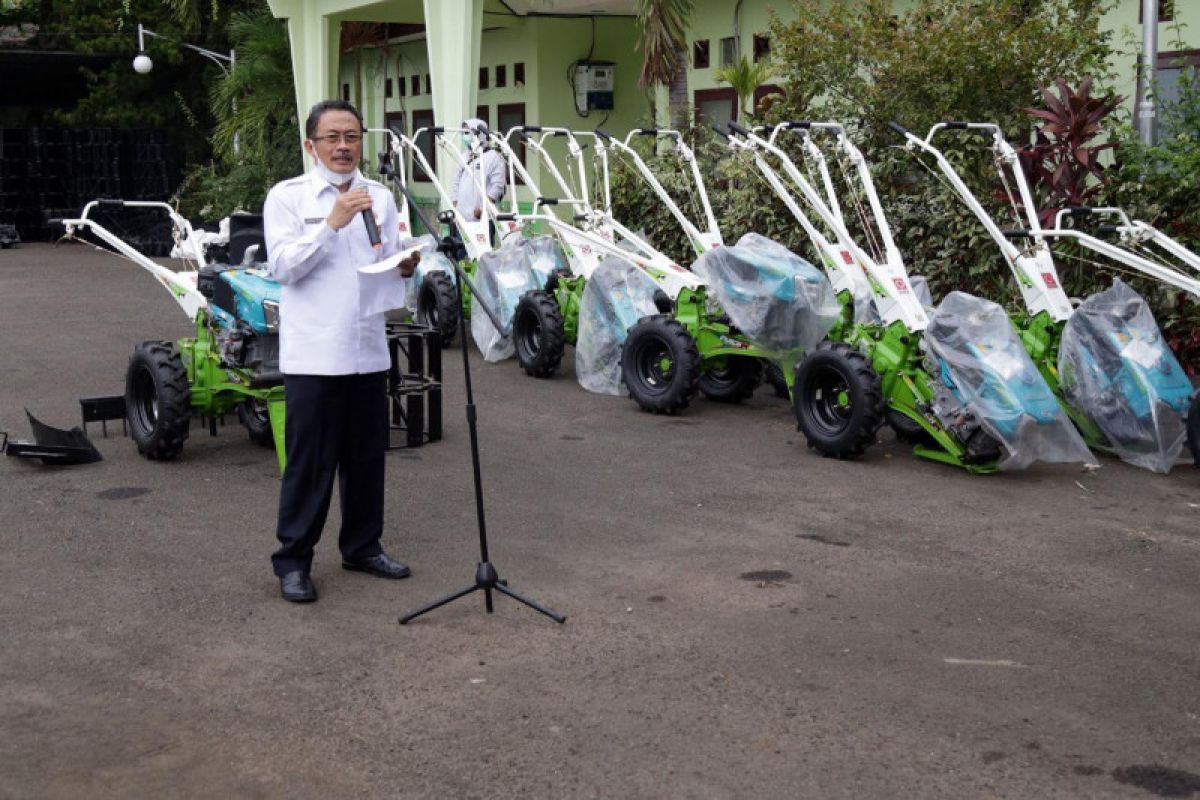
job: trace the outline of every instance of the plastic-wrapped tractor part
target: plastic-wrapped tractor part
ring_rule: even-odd
[[[864,289],[854,296],[854,319],[856,324],[878,324],[882,321],[869,290]],[[910,274],[908,282],[915,296],[927,313],[932,315],[935,306],[927,279],[923,276]]]
[[[910,275],[908,282],[915,296],[927,313],[931,314],[934,310],[935,306],[929,286],[928,281],[924,276],[918,275]]]
[[[856,324],[880,324],[882,320],[875,305],[873,296],[870,290],[866,289],[855,290],[854,299],[854,320]]]
[[[1007,314],[1000,305],[956,290],[946,297],[933,314],[923,340],[932,361],[931,375],[948,390],[946,399],[938,398],[934,411],[971,449],[975,423],[1003,449],[1000,465],[1003,469],[1022,469],[1036,462],[1065,463],[1097,463],[1024,348]],[[959,409],[942,408],[955,402],[962,404]]]
[[[530,255],[530,267],[537,277],[539,286],[545,286],[551,274],[559,270],[566,271],[568,267],[566,258],[557,239],[549,235],[539,235],[524,240],[524,245],[528,248]]]
[[[1097,425],[1115,452],[1125,462],[1166,474],[1180,459],[1187,438],[1186,419],[1194,387],[1165,342],[1149,308],[1143,298],[1117,278],[1110,289],[1091,296],[1078,307],[1063,329],[1059,352],[1060,385],[1067,401]]]
[[[780,357],[795,358],[821,341],[840,317],[840,307],[825,275],[813,265],[772,240],[758,234],[743,235],[734,246],[717,248],[704,253],[693,265],[693,271],[706,281],[712,294],[733,323],[753,344]]]
[[[420,287],[426,276],[432,272],[441,272],[447,275],[452,284],[457,285],[457,277],[452,263],[445,255],[438,251],[438,242],[432,234],[425,234],[414,239],[403,240],[399,246],[400,251],[415,246],[420,246],[420,260],[412,278],[409,280],[406,291],[406,306],[415,313],[417,309],[417,298]]]
[[[658,287],[648,275],[632,264],[620,258],[608,257],[598,265],[585,286],[580,304],[575,363],[577,379],[582,387],[592,392],[615,395],[624,394],[621,365],[622,349],[629,329],[643,317],[659,313],[654,297]]]
[[[472,295],[471,330],[475,342],[486,361],[497,362],[513,356],[515,352],[511,339],[512,322],[518,302],[526,292],[542,288],[544,282],[533,269],[533,252],[526,240],[522,239],[480,256],[473,281],[481,299],[487,302],[503,323],[504,329],[498,332],[487,314],[479,307],[476,295]]]

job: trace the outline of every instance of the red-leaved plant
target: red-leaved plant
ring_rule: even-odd
[[[1038,196],[1040,222],[1044,225],[1050,225],[1056,212],[1067,207],[1088,205],[1110,179],[1099,157],[1102,152],[1115,146],[1113,142],[1093,143],[1102,133],[1101,122],[1123,102],[1124,98],[1116,95],[1093,97],[1091,93],[1093,80],[1085,77],[1075,91],[1061,78],[1054,82],[1058,97],[1048,88],[1040,89],[1045,108],[1024,108],[1027,114],[1041,121],[1036,130],[1034,144],[1019,151],[1021,166]]]

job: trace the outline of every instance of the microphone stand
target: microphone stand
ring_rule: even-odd
[[[433,610],[478,591],[483,591],[486,613],[493,613],[493,592],[499,592],[549,617],[559,623],[565,623],[565,615],[545,607],[509,587],[506,581],[501,579],[489,556],[477,431],[477,415],[473,395],[467,343],[468,333],[464,314],[460,314],[460,335],[466,394],[466,415],[470,439],[480,555],[473,583],[400,617],[399,624],[404,625]],[[498,332],[504,327],[495,312],[479,294],[474,284],[452,255],[456,245],[449,236],[439,240],[438,250],[446,255],[453,265],[461,287],[465,285],[471,290],[474,300],[487,315]],[[432,233],[437,230],[417,205],[414,197],[390,169],[385,172],[405,196],[411,209],[416,212],[426,229]]]

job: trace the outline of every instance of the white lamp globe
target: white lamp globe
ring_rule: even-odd
[[[140,74],[147,74],[153,69],[153,63],[149,56],[144,53],[139,53],[134,59],[132,63],[133,69]]]

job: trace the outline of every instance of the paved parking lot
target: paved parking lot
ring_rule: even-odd
[[[340,570],[331,540],[318,549],[314,574],[322,599],[311,607],[284,604],[269,568],[277,490],[274,455],[253,445],[232,421],[213,439],[197,425],[178,463],[141,460],[129,439],[96,437],[103,463],[60,470],[0,459],[0,797],[1107,797],[1200,796],[1200,471],[1185,467],[1164,478],[1108,460],[1095,475],[1057,466],[982,478],[914,459],[890,434],[860,462],[827,461],[807,451],[785,404],[764,390],[742,407],[700,403],[678,419],[642,415],[628,399],[588,395],[568,374],[550,381],[528,379],[511,363],[477,366],[476,377],[493,560],[514,586],[570,615],[562,627],[501,597],[491,617],[475,602],[460,602],[401,629],[397,614],[471,580],[477,553],[458,357],[447,359],[446,438],[436,445],[389,455],[386,548],[414,566],[413,579],[393,584]],[[134,265],[84,247],[27,245],[0,256],[0,428],[27,436],[22,408],[62,428],[77,421],[79,396],[119,393],[134,341],[187,335],[188,323],[165,291]]]

